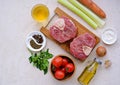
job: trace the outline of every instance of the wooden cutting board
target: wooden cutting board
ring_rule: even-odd
[[[78,29],[78,33],[77,36],[85,33],[89,33],[93,35],[95,37],[96,41],[96,45],[95,46],[100,42],[100,38],[95,35],[95,34],[90,31],[85,27],[82,25],[77,21],[69,15],[59,8],[57,7],[54,12],[60,17],[64,16],[67,17],[72,20]],[[42,27],[40,30],[46,37],[50,39],[56,43],[65,50],[70,53],[70,47],[69,46],[71,41],[66,42],[64,43],[60,43],[55,40],[51,37],[48,29],[46,28],[48,27]]]

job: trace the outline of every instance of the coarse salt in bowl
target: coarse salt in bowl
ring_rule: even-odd
[[[115,43],[117,40],[117,35],[116,31],[111,28],[107,29],[102,33],[102,41],[106,44],[110,45]]]

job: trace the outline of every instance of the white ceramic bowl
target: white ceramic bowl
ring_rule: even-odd
[[[26,42],[26,44],[28,49],[34,52],[37,52],[43,49],[46,45],[46,38],[43,33],[42,33],[39,31],[35,31],[30,33],[27,35]],[[32,37],[34,35],[41,35],[43,39],[43,42],[39,44],[42,45],[39,49],[36,49],[31,46],[30,43],[31,39],[32,41],[33,39],[36,44],[36,40]],[[37,44],[38,44],[38,43],[37,42]]]
[[[105,30],[104,31],[102,34],[102,40],[104,43],[109,45],[114,44],[117,40],[117,35],[116,31],[110,28]]]

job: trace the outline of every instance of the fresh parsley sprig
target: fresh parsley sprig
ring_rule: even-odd
[[[49,49],[45,50],[47,51],[41,51],[38,53],[33,54],[33,52],[29,58],[29,62],[34,64],[32,65],[36,67],[40,70],[43,70],[45,75],[48,71],[49,61],[47,60],[53,57],[53,56],[50,52],[49,54]]]

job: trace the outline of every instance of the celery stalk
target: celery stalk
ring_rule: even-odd
[[[84,13],[73,5],[66,0],[58,0],[59,3],[66,7],[79,16],[85,21],[92,27],[95,29],[99,26],[90,18]]]
[[[95,14],[83,5],[76,0],[68,0],[69,2],[82,11],[95,22],[96,22],[96,24],[100,27],[101,27],[106,23],[101,19]]]

